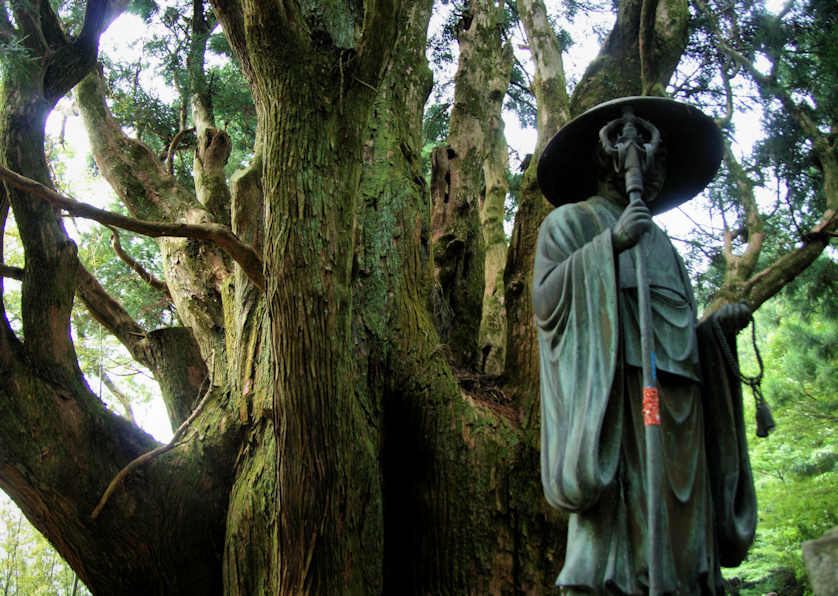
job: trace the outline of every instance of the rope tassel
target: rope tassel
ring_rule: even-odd
[[[733,372],[740,382],[750,387],[755,401],[756,435],[761,438],[767,437],[776,427],[769,405],[765,399],[761,389],[761,383],[764,372],[764,365],[757,346],[755,322],[752,315],[748,320],[752,328],[752,343],[759,370],[755,376],[747,376],[742,373],[735,358],[732,353],[723,332],[721,325],[717,319],[713,319],[713,329],[723,354]]]

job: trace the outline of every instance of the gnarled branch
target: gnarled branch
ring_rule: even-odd
[[[171,296],[167,284],[150,273],[137,261],[124,250],[120,242],[119,234],[116,228],[108,226],[112,233],[112,246],[115,252],[127,266],[139,275],[142,280],[155,289],[164,293],[171,303]]]
[[[177,149],[183,139],[187,134],[195,132],[195,128],[193,126],[192,128],[180,130],[175,136],[170,145],[166,154],[167,166],[169,174],[173,176],[174,170],[174,153]]]
[[[241,266],[243,270],[257,287],[264,290],[265,284],[262,260],[253,247],[239,240],[229,228],[216,224],[163,223],[136,219],[117,214],[91,206],[60,194],[33,180],[0,166],[0,177],[10,184],[76,216],[94,220],[102,224],[116,227],[151,237],[177,237],[208,241],[222,249]]]

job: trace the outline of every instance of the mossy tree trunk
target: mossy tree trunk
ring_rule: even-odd
[[[508,152],[502,115],[504,101],[510,82],[513,57],[512,46],[508,41],[499,45],[499,39],[493,38],[482,52],[489,54],[485,62],[486,112],[485,158],[482,165],[483,187],[479,203],[479,213],[485,249],[484,272],[484,290],[479,337],[479,358],[476,364],[478,370],[491,375],[499,375],[504,371],[506,342],[506,317],[504,301],[503,273],[505,268],[507,245],[504,228],[504,212],[507,193]]]
[[[460,51],[457,71],[455,75],[455,92],[446,146],[437,148],[433,157],[431,232],[438,296],[433,307],[436,315],[437,327],[456,364],[464,368],[474,367],[480,363],[479,340],[485,281],[485,244],[480,213],[486,193],[483,165],[490,156],[493,138],[492,122],[498,122],[509,77],[507,63],[511,60],[510,49],[504,49],[502,32],[505,15],[503,4],[487,0],[470,0],[457,26],[457,37]]]
[[[103,593],[186,591],[217,592],[221,571],[203,554],[204,545],[222,540],[219,523],[226,509],[226,482],[230,461],[217,455],[228,452],[229,432],[220,432],[196,442],[194,434],[182,446],[152,464],[129,482],[129,490],[115,495],[112,508],[95,521],[89,516],[109,480],[131,460],[157,445],[147,434],[107,411],[87,385],[79,370],[69,328],[70,310],[77,288],[84,293],[85,272],[79,267],[74,243],[67,237],[57,210],[31,193],[8,184],[3,197],[3,224],[8,203],[14,212],[26,256],[22,292],[22,335],[13,332],[4,315],[0,328],[0,484],[88,585]],[[0,34],[27,46],[27,63],[5,70],[0,91],[0,160],[4,166],[48,186],[50,179],[44,157],[44,122],[56,101],[94,67],[99,33],[119,10],[118,4],[89,2],[83,27],[76,37],[67,36],[48,2],[14,5],[14,28],[6,18]],[[214,407],[195,419],[195,429],[206,428],[225,411],[224,394],[209,391],[207,399]],[[168,561],[183,572],[164,576],[154,573],[160,561]],[[126,330],[108,303],[99,312],[113,317],[114,329]],[[166,367],[171,382],[179,371]],[[147,353],[144,347],[133,345],[136,354]]]

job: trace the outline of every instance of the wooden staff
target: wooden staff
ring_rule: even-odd
[[[643,410],[645,430],[647,484],[647,498],[649,595],[662,594],[661,579],[661,564],[663,559],[660,515],[662,467],[661,462],[661,438],[659,400],[656,376],[654,338],[652,326],[649,286],[647,273],[646,250],[649,235],[644,233],[635,246],[634,254],[638,296],[639,321],[641,341],[643,384]],[[635,116],[631,107],[625,106],[622,118],[612,121],[600,130],[600,139],[607,153],[612,155],[619,172],[624,173],[626,188],[631,204],[642,203],[643,173],[652,162],[660,141],[660,133],[652,124]],[[609,134],[622,124],[622,129],[615,145],[609,140]],[[645,144],[638,130],[640,124],[650,135],[650,141]]]

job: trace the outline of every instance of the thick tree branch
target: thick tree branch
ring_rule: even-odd
[[[603,101],[621,96],[645,93],[662,94],[680,60],[688,40],[689,11],[686,0],[667,1],[664,5],[646,0],[623,0],[619,3],[617,19],[597,57],[588,67],[579,84],[575,87],[571,100],[572,111],[574,116]],[[642,49],[637,44],[642,35],[644,40]]]
[[[182,185],[167,171],[166,166],[145,144],[126,135],[111,114],[105,101],[104,83],[94,72],[81,81],[74,91],[99,169],[133,217],[142,220],[161,222],[184,222],[189,224],[214,226],[213,230],[224,230],[206,207],[200,204],[193,192]],[[232,272],[233,264],[223,246],[216,243],[196,245],[171,237],[161,237],[158,243],[161,249],[167,284],[181,320],[191,329],[207,360],[213,352],[223,350],[225,321],[222,305],[221,288]],[[245,251],[242,269],[246,275],[261,278],[261,260],[252,248]],[[235,238],[228,230],[222,233],[229,240]],[[246,243],[232,242],[240,248]],[[182,238],[190,235],[173,234]]]
[[[223,250],[241,266],[243,270],[258,288],[264,289],[264,280],[262,259],[251,246],[240,241],[229,228],[216,224],[161,223],[131,218],[103,210],[62,195],[33,180],[27,178],[0,166],[0,177],[10,184],[76,216],[94,220],[105,225],[112,226],[152,237],[176,237],[203,240],[214,244]]]
[[[242,3],[231,0],[211,0],[213,11],[222,26],[223,32],[240,63],[244,75],[253,86],[254,80],[254,70],[247,49],[247,45],[242,8]],[[254,102],[260,101],[254,93]]]
[[[541,0],[518,0],[518,7],[527,37],[535,67],[535,73],[532,89],[538,107],[537,114],[537,126],[538,138],[535,155],[536,159],[556,131],[571,118],[570,101],[567,92],[566,81],[562,57],[562,48],[549,22],[544,4]]]
[[[753,311],[789,283],[810,265],[823,251],[828,244],[827,238],[820,237],[808,242],[804,242],[802,246],[786,254],[769,266],[759,272],[744,283],[743,288],[743,293],[748,304]]]
[[[155,289],[164,293],[171,303],[171,296],[167,284],[150,273],[138,262],[124,250],[120,242],[119,234],[116,228],[110,227],[112,234],[112,247],[121,260],[131,269],[139,275],[142,280]]]
[[[62,43],[46,56],[47,65],[44,80],[44,96],[51,101],[56,101],[71,90],[95,65],[98,49],[99,37],[107,27],[127,6],[127,0],[87,0],[85,18],[81,33],[74,41]],[[57,18],[53,12],[53,17],[56,21],[55,26],[60,33],[60,26],[57,22]],[[49,2],[44,1],[40,4],[49,6]]]
[[[738,234],[725,230],[724,254],[727,264],[726,277],[739,280],[745,279],[751,275],[755,267],[763,245],[764,235],[764,222],[754,194],[754,183],[750,179],[744,169],[731,152],[728,145],[723,156],[726,165],[736,185],[740,202],[744,210],[745,219],[744,224],[747,231],[747,246],[742,254],[737,256],[733,254],[732,244],[733,240]]]
[[[398,38],[401,21],[398,14],[404,3],[402,0],[365,0],[365,18],[362,27],[364,34],[357,46],[360,63],[358,71],[358,76],[361,81],[375,88],[380,84],[383,73],[382,66],[387,63]]]
[[[93,317],[109,331],[125,346],[136,361],[150,370],[160,387],[170,420],[173,426],[180,424],[191,412],[198,391],[205,381],[208,373],[192,332],[186,327],[171,327],[157,329],[148,333],[136,323],[122,306],[106,292],[98,282],[83,266],[79,264],[78,285],[78,294]]]
[[[179,184],[151,149],[138,140],[128,137],[110,112],[105,99],[106,92],[104,82],[97,73],[91,73],[78,84],[73,92],[83,118],[97,164],[102,173],[131,214],[136,217],[149,220],[174,221],[187,210],[200,207],[193,195]]]
[[[23,268],[16,267],[3,264],[0,264],[0,277],[8,278],[17,280],[22,281],[24,272]]]
[[[60,25],[57,15],[53,9],[51,1],[43,1],[37,2],[39,13],[40,29],[46,44],[51,48],[57,49],[67,43],[67,39]],[[92,4],[89,0],[88,5]]]
[[[112,297],[107,292],[90,272],[80,263],[78,269],[78,276],[77,295],[84,303],[93,318],[103,326],[123,344],[134,359],[142,365],[154,371],[155,368],[145,330],[137,324],[124,308]]]

